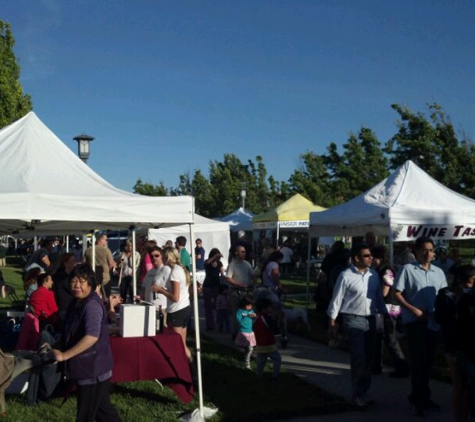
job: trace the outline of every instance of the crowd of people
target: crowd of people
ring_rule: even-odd
[[[447,246],[443,244],[437,245],[430,237],[417,238],[414,244],[400,243],[394,261],[394,268],[390,265],[386,248],[376,243],[374,234],[368,233],[365,238],[348,250],[342,242],[335,242],[322,264],[322,283],[326,286],[320,290],[321,296],[317,302],[317,309],[324,309],[328,317],[328,330],[330,339],[346,337],[350,353],[351,381],[351,400],[358,409],[365,410],[372,404],[369,394],[372,375],[381,373],[383,344],[391,357],[394,370],[389,376],[403,378],[410,376],[409,398],[414,416],[424,416],[427,412],[440,412],[440,405],[432,400],[430,386],[431,372],[437,349],[437,342],[441,339],[453,385],[452,407],[456,421],[475,420],[475,380],[473,369],[475,362],[475,341],[470,332],[475,314],[475,266],[462,264],[457,249],[450,256]],[[403,335],[407,344],[408,357],[404,355],[399,341]]]
[[[446,245],[436,245],[431,238],[418,238],[414,244],[400,243],[391,266],[386,246],[377,243],[374,234],[369,233],[349,250],[342,241],[335,242],[321,264],[322,274],[316,294],[317,309],[326,311],[330,343],[334,348],[345,338],[350,352],[351,382],[351,401],[358,409],[365,410],[373,403],[369,396],[372,375],[381,373],[385,347],[395,368],[389,375],[396,378],[410,378],[409,397],[415,417],[441,410],[431,398],[430,377],[439,335],[442,340],[446,360],[453,383],[452,403],[456,421],[475,419],[475,340],[468,333],[475,321],[475,266],[462,264],[457,251],[449,251]],[[185,352],[191,366],[194,357],[187,345],[187,333],[190,328],[192,297],[190,286],[191,257],[186,248],[186,238],[181,236],[159,247],[154,240],[143,240],[141,247],[142,253],[134,252],[130,241],[126,241],[122,252],[114,259],[107,246],[108,236],[102,232],[96,238],[94,261],[97,267],[92,270],[93,248],[87,249],[79,265],[75,253],[63,253],[53,262],[49,255],[54,244],[47,240],[27,259],[23,275],[28,311],[33,313],[43,326],[48,325],[60,334],[57,342],[51,346],[54,358],[78,386],[77,420],[92,420],[100,415],[101,420],[121,420],[109,400],[109,383],[113,367],[111,351],[107,339],[118,305],[142,300],[154,304],[165,316],[165,325],[181,336]],[[273,363],[272,377],[279,377],[281,362],[277,341],[286,331],[281,295],[284,290],[280,277],[290,272],[291,246],[289,241],[267,252],[257,271],[251,264],[254,259],[251,244],[241,237],[231,246],[229,263],[223,263],[223,254],[216,248],[211,248],[207,256],[202,240],[196,239],[194,268],[206,273],[199,289],[203,296],[206,329],[230,333],[237,346],[243,349],[243,368],[251,369],[251,355],[256,354],[256,376],[262,377],[268,359]],[[134,295],[132,285],[134,267],[139,281],[139,295]],[[119,285],[119,295],[111,292],[114,273]],[[406,337],[408,356],[404,354],[399,340]]]

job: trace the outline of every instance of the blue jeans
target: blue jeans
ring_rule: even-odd
[[[256,359],[256,363],[257,369],[256,367],[257,376],[262,376],[268,357],[273,363],[273,377],[276,378],[280,375],[281,360],[281,356],[279,350],[274,350],[276,351],[265,353],[257,353]]]
[[[371,383],[372,367],[375,353],[376,341],[376,325],[374,316],[366,317],[347,314],[342,314],[343,320],[344,328],[348,336],[350,355],[351,379],[351,398],[354,399],[362,397],[366,395],[370,387]]]
[[[225,331],[227,333],[231,332],[230,331],[230,313],[228,309],[218,309],[217,312],[217,323],[219,331],[221,332]]]

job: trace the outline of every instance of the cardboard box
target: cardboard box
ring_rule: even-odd
[[[123,337],[133,337],[156,336],[156,311],[154,306],[147,304],[121,304],[120,309],[120,335]]]

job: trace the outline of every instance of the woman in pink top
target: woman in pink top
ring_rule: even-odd
[[[150,255],[152,248],[157,246],[157,242],[154,240],[149,240],[145,242],[142,251],[141,263],[140,268],[140,275],[139,280],[142,284],[146,275],[154,266],[151,259]]]

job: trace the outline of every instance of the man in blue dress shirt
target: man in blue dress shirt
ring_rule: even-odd
[[[351,378],[351,402],[363,411],[372,402],[367,395],[371,382],[372,366],[375,354],[376,328],[376,313],[387,313],[382,293],[380,280],[376,272],[370,268],[372,263],[372,256],[368,245],[361,244],[353,247],[351,251],[352,265],[341,273],[338,278],[334,289],[333,296],[328,308],[327,313],[330,319],[329,326],[330,334],[334,334],[337,329],[336,317],[340,314],[343,321],[343,326],[348,335],[350,354]]]
[[[429,386],[430,374],[436,351],[438,326],[434,320],[434,311],[435,301],[438,291],[447,286],[445,274],[441,269],[430,263],[434,258],[434,243],[432,239],[427,237],[422,237],[417,239],[414,246],[416,261],[405,265],[399,270],[394,287],[395,291],[395,297],[402,307],[402,321],[406,329],[411,365],[411,392],[409,400],[413,406],[413,415],[418,416],[423,416],[425,410],[437,411],[441,408],[430,399],[431,393]]]

